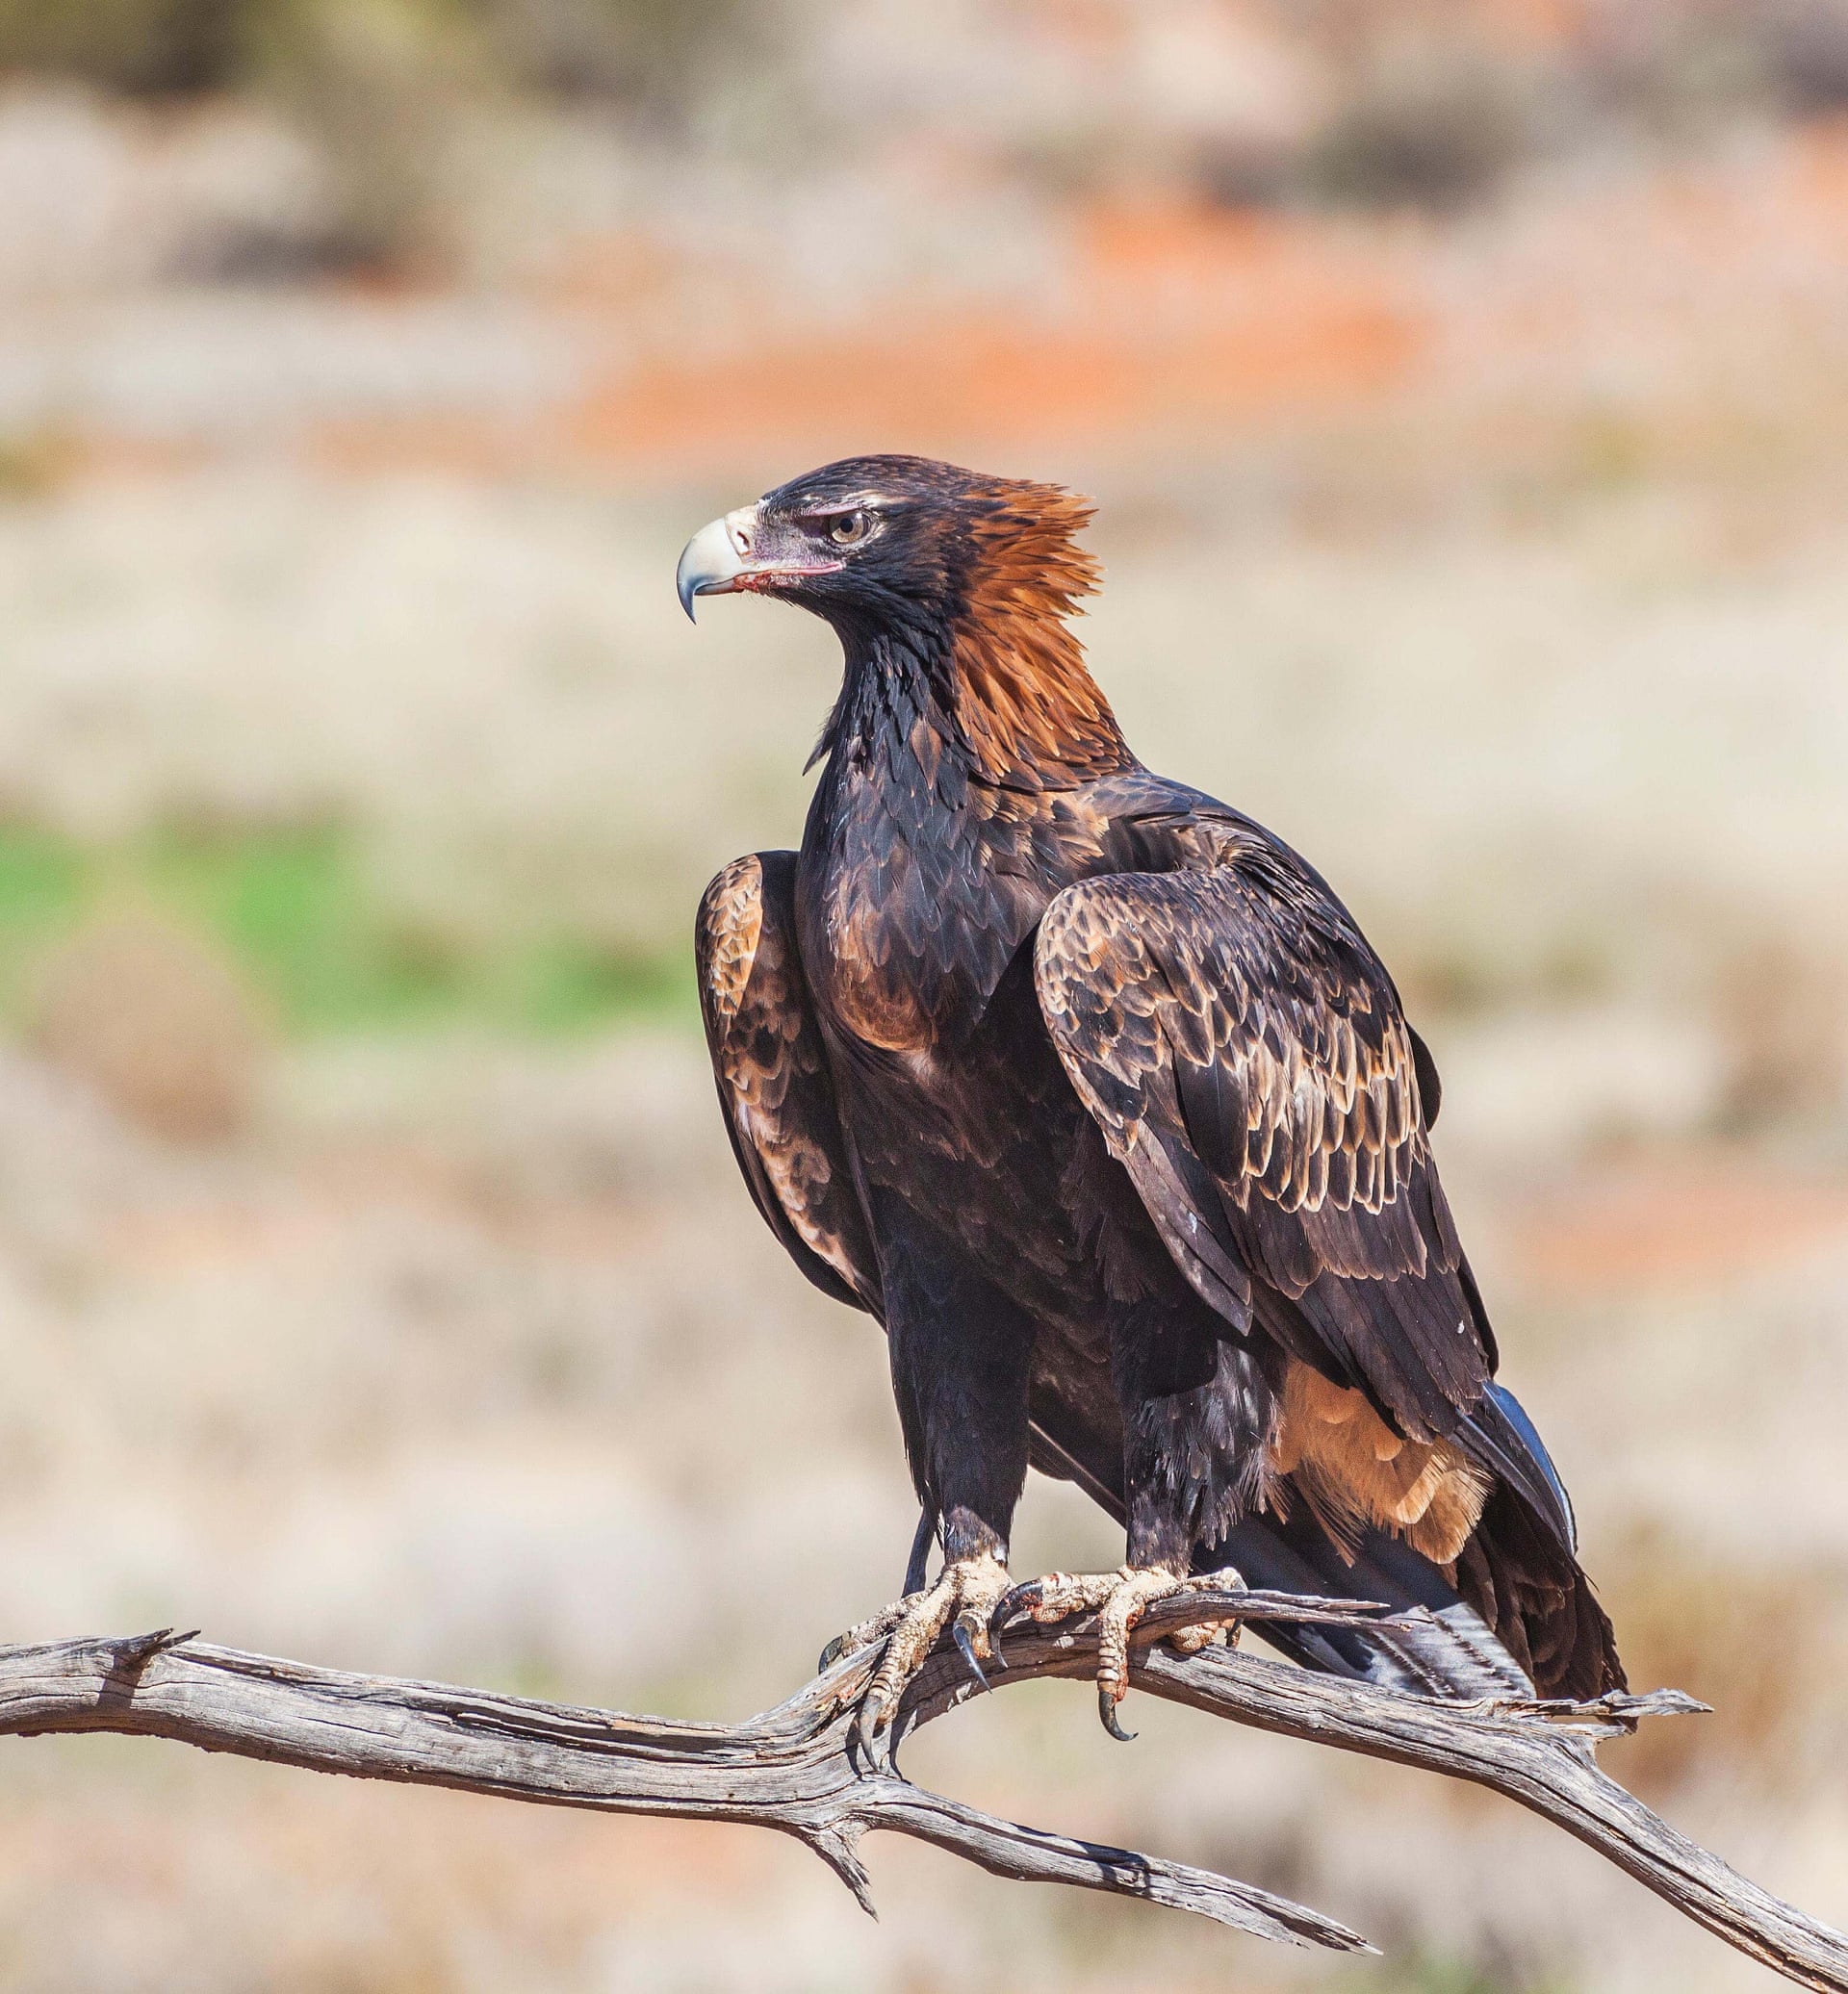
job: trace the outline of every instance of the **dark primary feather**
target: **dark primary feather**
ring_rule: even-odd
[[[1570,1498],[1535,1427],[1510,1390],[1492,1381],[1463,1428],[1462,1444],[1479,1460],[1517,1490],[1532,1512],[1569,1551],[1577,1551],[1577,1528]]]

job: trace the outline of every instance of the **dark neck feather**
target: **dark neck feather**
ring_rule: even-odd
[[[956,584],[941,601],[864,626],[838,625],[847,657],[843,689],[815,752],[855,766],[885,762],[891,774],[914,762],[938,793],[942,775],[994,788],[1033,792],[1065,789],[1134,766],[1134,757],[1067,623],[1080,597],[1096,587],[1097,568],[1073,538],[1090,514],[1083,503],[1046,487],[995,486],[999,498],[970,521]]]
[[[1020,647],[982,638],[923,647],[881,634],[849,657],[842,691],[817,743],[810,764],[826,755],[846,770],[880,768],[889,776],[915,762],[934,789],[946,775],[992,788],[1034,792],[1067,789],[1134,765],[1134,759],[1100,688],[1075,658],[1075,671],[1052,678],[1043,668],[1022,672]]]

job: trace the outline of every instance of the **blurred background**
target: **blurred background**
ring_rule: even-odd
[[[176,1623],[287,1655],[690,1715],[743,1715],[802,1680],[822,1639],[894,1591],[913,1521],[877,1332],[800,1282],[734,1181],[699,1040],[688,932],[700,886],[736,853],[793,841],[836,661],[822,626],[749,601],[680,620],[671,579],[683,538],[712,514],[845,451],[915,448],[1092,492],[1108,587],[1086,626],[1094,664],[1145,759],[1250,808],[1316,859],[1382,948],[1448,1079],[1439,1152],[1519,1389],[1554,1444],[1636,1681],[1679,1683],[1718,1710],[1608,1753],[1617,1775],[1774,1889],[1848,1919],[1848,0],[0,0],[0,1623],[14,1641]],[[1006,1884],[886,1838],[868,1845],[882,1925],[793,1843],[307,1777],[122,1740],[12,1742],[0,1755],[0,1975],[16,1989],[542,1990],[1340,1989],[1474,1994],[1771,1984],[1559,1835],[1471,1792],[1139,1704],[1132,1751],[1104,1740],[1083,1696],[1052,1684],[977,1707],[911,1746],[910,1771],[1013,1817],[1229,1868],[1358,1923],[1388,1956],[1336,1967],[1133,1906]],[[1120,1543],[1065,1490],[1030,1490],[1015,1562],[1113,1562]]]

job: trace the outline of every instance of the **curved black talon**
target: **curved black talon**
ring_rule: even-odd
[[[970,1674],[983,1692],[988,1692],[990,1686],[976,1654],[969,1630],[959,1619],[953,1625],[953,1641]]]
[[[820,1652],[815,1673],[823,1674],[836,1662],[845,1651],[845,1635],[841,1634],[831,1639]]]
[[[1111,1690],[1100,1686],[1098,1696],[1100,1721],[1108,1733],[1119,1742],[1133,1742],[1139,1734],[1125,1731],[1121,1726],[1116,1716],[1116,1700]]]
[[[871,1771],[882,1772],[889,1770],[889,1750],[882,1751],[878,1739],[878,1723],[869,1695],[862,1700],[857,1716],[855,1734],[862,1760]]]

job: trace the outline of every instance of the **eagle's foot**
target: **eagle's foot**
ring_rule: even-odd
[[[886,1637],[904,1619],[912,1598],[920,1594],[891,1602],[864,1621],[856,1623],[831,1639],[822,1649],[817,1662],[817,1674],[824,1673],[844,1655],[869,1646]]]
[[[946,1564],[935,1584],[903,1599],[841,1638],[843,1645],[862,1645],[885,1634],[885,1652],[861,1701],[857,1726],[858,1744],[870,1764],[884,1758],[881,1738],[896,1713],[905,1691],[948,1626],[976,1681],[988,1687],[980,1663],[995,1658],[989,1629],[994,1609],[1011,1586],[1005,1564],[989,1554]]]
[[[1116,1713],[1129,1687],[1129,1636],[1149,1606],[1159,1600],[1191,1592],[1245,1590],[1243,1577],[1231,1568],[1209,1574],[1179,1576],[1160,1569],[1126,1565],[1112,1572],[1080,1574],[1056,1572],[1014,1588],[997,1604],[990,1625],[995,1632],[1018,1612],[1040,1624],[1054,1623],[1080,1613],[1097,1614],[1098,1664],[1096,1676],[1100,1721],[1112,1736],[1128,1743],[1135,1735],[1122,1729]],[[1233,1621],[1226,1619],[1179,1628],[1168,1637],[1171,1645],[1189,1654],[1223,1638]]]

